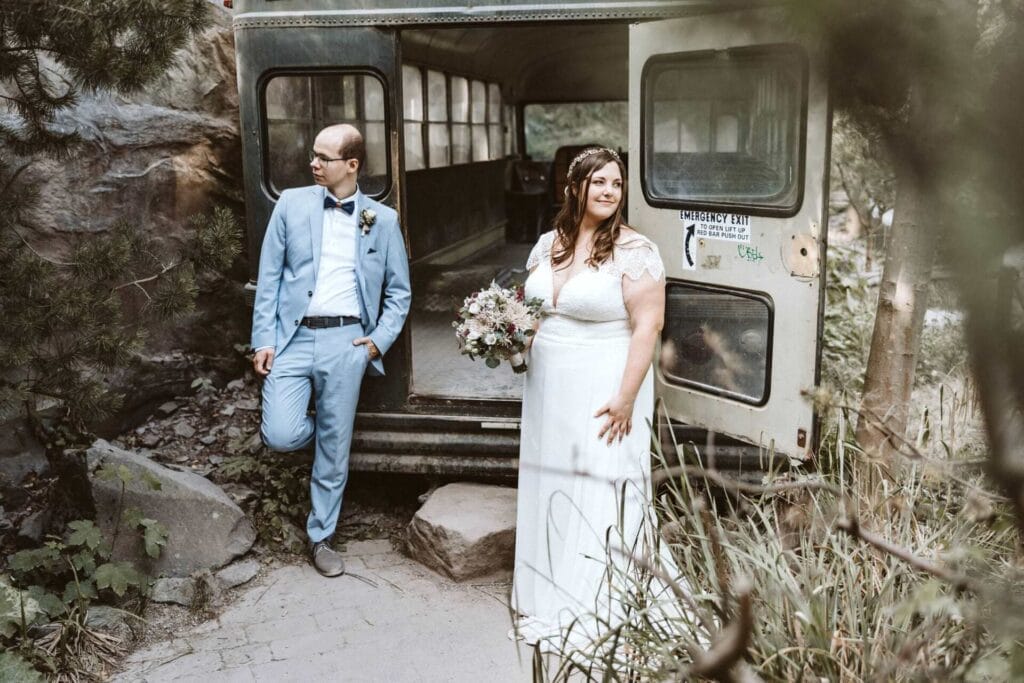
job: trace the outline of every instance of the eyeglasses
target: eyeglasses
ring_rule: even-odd
[[[346,161],[350,159],[345,157],[329,158],[322,154],[310,151],[309,154],[309,159],[311,163],[316,160],[323,164],[326,164],[333,161]]]

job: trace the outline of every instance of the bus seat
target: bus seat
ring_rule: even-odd
[[[547,165],[539,162],[518,160],[513,162],[507,179],[506,208],[508,221],[506,225],[506,240],[513,242],[534,242],[544,229],[548,199],[549,183]]]

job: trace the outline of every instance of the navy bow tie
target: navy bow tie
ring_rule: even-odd
[[[354,200],[340,202],[329,196],[325,196],[324,201],[324,208],[326,209],[339,208],[348,215],[352,215],[355,205]]]

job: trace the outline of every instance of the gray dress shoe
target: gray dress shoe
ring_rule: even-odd
[[[310,552],[312,564],[319,573],[328,577],[333,577],[342,575],[345,571],[345,566],[341,554],[331,548],[328,541],[322,541],[310,544]]]

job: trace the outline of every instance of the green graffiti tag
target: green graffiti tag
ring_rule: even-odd
[[[739,257],[749,262],[759,262],[765,259],[757,247],[744,244],[739,244],[737,247]]]

